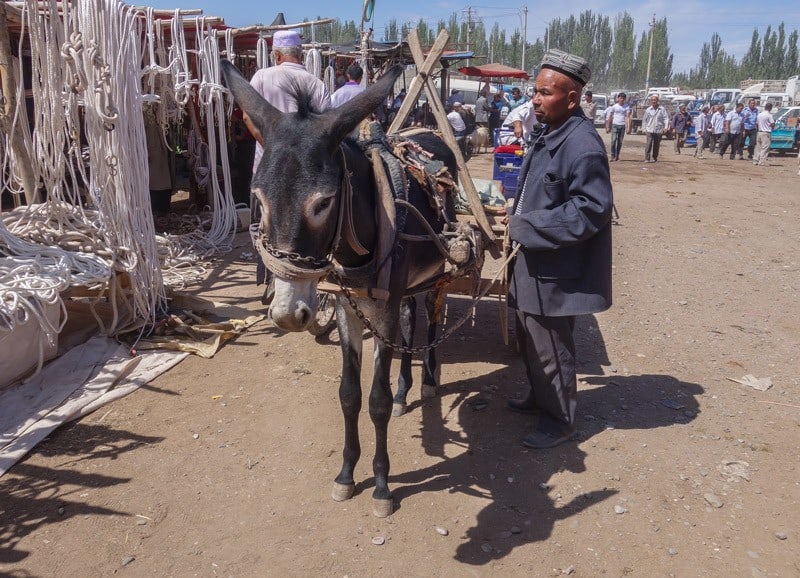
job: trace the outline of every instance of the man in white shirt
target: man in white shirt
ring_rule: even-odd
[[[447,119],[453,131],[453,132],[463,156],[466,152],[466,123],[461,115],[462,107],[462,103],[457,101],[453,103],[451,112],[447,113]]]
[[[298,86],[305,88],[312,96],[311,106],[319,112],[330,109],[331,101],[325,84],[307,71],[301,63],[303,55],[300,36],[297,32],[290,30],[278,30],[273,37],[273,51],[275,55],[276,66],[258,70],[253,76],[250,83],[269,103],[284,113],[298,111],[292,88]],[[263,154],[262,137],[246,114],[244,120],[257,142],[253,168],[253,172],[258,166]]]
[[[533,101],[529,100],[511,111],[504,121],[500,131],[498,139],[500,144],[523,144],[528,141],[528,137],[534,129],[539,123],[533,111]]]
[[[718,152],[718,146],[721,147],[725,132],[725,106],[721,104],[716,106],[710,122],[711,134],[709,147],[710,153]]]
[[[742,149],[743,115],[742,113],[743,107],[743,103],[738,103],[732,111],[728,112],[725,118],[725,135],[723,143],[720,150],[720,158],[723,158],[728,146],[731,146],[730,157],[731,161],[738,155],[740,160],[743,160]]]
[[[703,150],[707,143],[707,132],[708,124],[707,107],[704,107],[700,114],[695,116],[692,122],[695,129],[696,146],[694,154],[695,158],[704,159]]]
[[[345,74],[348,81],[331,95],[331,107],[336,108],[347,102],[366,89],[360,84],[363,76],[363,70],[358,64],[354,63],[347,68]]]
[[[627,98],[625,92],[620,92],[617,97],[617,102],[606,110],[606,132],[611,134],[611,140],[610,161],[618,161],[623,140],[630,115],[630,106],[625,102]]]
[[[645,163],[657,162],[660,149],[660,145],[661,139],[669,121],[668,115],[664,107],[660,105],[658,95],[652,95],[650,99],[651,106],[646,109],[643,116],[642,126],[646,134]]]
[[[758,132],[757,137],[757,146],[754,157],[753,164],[759,166],[765,166],[771,143],[771,132],[775,124],[774,118],[771,113],[772,107],[772,103],[768,102],[765,106],[765,110],[758,114],[757,119]]]

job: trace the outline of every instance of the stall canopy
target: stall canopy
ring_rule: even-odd
[[[483,64],[485,65],[463,67],[458,70],[466,76],[474,76],[488,78],[511,78],[528,79],[529,75],[525,71],[497,63]]]

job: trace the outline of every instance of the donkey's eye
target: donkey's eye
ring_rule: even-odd
[[[332,202],[332,197],[328,197],[321,200],[316,207],[315,214],[319,214],[328,208],[329,208]]]

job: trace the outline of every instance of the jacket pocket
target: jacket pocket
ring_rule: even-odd
[[[544,279],[575,279],[580,277],[583,266],[584,254],[584,247],[575,245],[551,251],[532,252],[527,254],[533,262],[529,262],[529,270],[534,271],[537,278]]]
[[[563,202],[567,189],[565,181],[558,175],[554,173],[549,172],[543,177],[543,182],[545,193],[550,200]]]

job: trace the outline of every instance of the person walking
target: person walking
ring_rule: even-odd
[[[728,146],[730,146],[730,160],[734,160],[737,154],[740,160],[743,159],[741,146],[743,125],[743,119],[742,117],[743,103],[738,103],[733,110],[726,115],[725,122],[725,135],[723,144],[720,150],[720,158],[723,158]]]
[[[693,121],[693,125],[695,129],[696,144],[694,154],[695,158],[703,159],[704,157],[703,152],[708,144],[709,139],[708,122],[709,124],[708,107],[703,107],[700,114],[695,117]]]
[[[711,131],[711,135],[709,147],[710,153],[718,152],[718,147],[721,147],[724,136],[725,116],[724,105],[715,105],[714,111],[711,117],[710,127]]]
[[[748,102],[748,106],[743,110],[743,126],[744,134],[742,144],[747,146],[748,154],[748,160],[752,160],[756,144],[758,128],[757,125],[757,117],[759,112],[754,99],[750,98]]]
[[[691,117],[687,111],[686,105],[680,105],[678,111],[673,115],[672,122],[672,128],[675,134],[674,150],[675,154],[681,154],[681,150],[685,142],[688,129],[692,124]]]
[[[523,399],[508,399],[509,410],[532,415],[532,430],[522,440],[523,445],[537,450],[553,447],[572,439],[576,431],[577,382],[574,332],[576,316],[604,311],[612,305],[612,233],[611,226],[613,196],[608,159],[603,141],[580,108],[581,89],[591,79],[591,71],[583,58],[551,49],[546,53],[535,81],[536,90],[533,99],[534,114],[543,125],[525,156],[520,171],[521,188],[507,222],[510,239],[520,248],[510,268],[509,303],[516,311],[518,335],[530,389]]]
[[[771,132],[775,124],[775,120],[771,113],[772,107],[772,103],[768,102],[764,108],[765,110],[758,114],[757,119],[758,130],[757,139],[757,147],[754,158],[753,164],[759,166],[765,166],[771,143]]]
[[[591,90],[587,90],[585,93],[583,102],[581,102],[581,107],[586,117],[593,121],[595,117],[597,109],[597,103],[593,101],[593,93]]]
[[[619,156],[623,140],[629,120],[631,112],[630,107],[626,102],[626,93],[620,92],[617,96],[617,102],[606,110],[606,132],[611,134],[611,140],[610,161],[619,161]]]
[[[658,95],[652,95],[650,98],[651,105],[645,110],[642,121],[642,126],[646,134],[645,163],[657,162],[659,154],[661,139],[669,121],[668,115],[665,108],[660,105]]]

